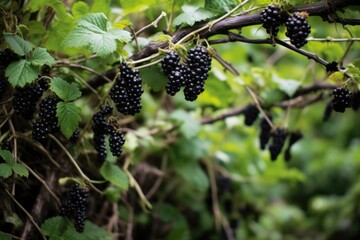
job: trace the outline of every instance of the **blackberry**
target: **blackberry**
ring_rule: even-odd
[[[79,138],[80,134],[80,128],[77,128],[73,133],[69,140],[71,141],[75,141]]]
[[[306,38],[308,37],[311,31],[311,28],[307,21],[305,17],[299,13],[295,13],[291,15],[290,15],[286,21],[285,24],[287,29],[286,36],[290,38],[290,41],[295,47],[300,48],[306,44],[307,42]]]
[[[353,110],[358,110],[360,106],[360,93],[359,91],[352,94],[352,106]]]
[[[184,74],[186,70],[185,69],[184,67],[176,67],[175,69],[170,72],[168,76],[168,80],[166,86],[166,91],[169,95],[173,96],[178,92],[179,92],[181,88],[184,84],[185,82],[185,78]]]
[[[265,118],[263,118],[260,123],[260,149],[264,150],[270,139],[271,135],[271,127],[268,122]]]
[[[167,75],[168,76],[175,68],[179,68],[181,64],[180,63],[180,58],[177,52],[168,52],[164,57],[161,63],[163,71],[164,71],[165,75]]]
[[[337,112],[341,112],[343,113],[347,107],[348,108],[351,107],[352,99],[351,94],[347,89],[343,88],[337,88],[333,90],[333,98],[332,102],[333,110]]]
[[[185,73],[185,79],[186,77],[185,84],[184,93],[186,101],[193,101],[197,99],[198,95],[204,91],[204,87],[205,81],[208,77],[208,73],[211,68],[211,61],[212,59],[205,48],[199,45],[193,48],[188,51],[188,58],[187,67]]]
[[[5,69],[5,68],[13,62],[17,60],[19,60],[19,56],[14,53],[11,49],[7,48],[5,49],[0,51],[0,67]]]
[[[139,76],[139,70],[134,70],[124,62],[122,62],[120,68],[120,73],[117,77],[113,86],[110,91],[110,95],[111,99],[116,103],[117,110],[125,115],[134,115],[140,111],[142,107],[141,102],[141,96],[143,92],[142,85],[141,87],[142,80]]]
[[[100,111],[102,115],[105,115],[103,116],[111,114],[113,109],[110,105],[106,105],[101,107],[101,111]]]
[[[330,119],[333,109],[332,101],[329,101],[326,106],[324,111],[322,120],[325,122],[326,121]]]
[[[284,157],[286,161],[289,161],[291,158],[291,148],[293,145],[294,144],[301,139],[302,139],[303,136],[301,132],[297,131],[295,132],[291,132],[289,136],[289,141],[286,151],[285,149]]]
[[[110,149],[113,155],[118,157],[121,155],[122,151],[122,146],[124,145],[125,141],[123,133],[119,131],[114,131],[110,136],[109,141]]]
[[[271,160],[276,160],[282,149],[284,145],[286,138],[288,134],[286,130],[285,129],[277,128],[275,131],[271,133],[272,142],[271,143],[269,147],[269,149],[271,156]]]
[[[11,152],[12,150],[12,148],[11,141],[6,141],[2,143],[1,144],[1,149],[6,150]]]
[[[266,30],[267,33],[271,35],[269,36],[276,36],[279,30],[279,26],[281,25],[281,14],[282,16],[281,10],[280,8],[274,5],[269,5],[260,13],[261,17],[261,21],[262,25]]]
[[[94,133],[93,140],[93,144],[97,153],[98,160],[101,162],[105,161],[107,156],[106,147],[106,143],[104,129],[97,125],[96,125],[92,128]]]
[[[338,65],[337,62],[333,61],[333,62],[327,64],[326,67],[326,71],[329,72],[334,72],[339,71],[339,69],[337,65]]]
[[[5,76],[5,69],[0,67],[0,100],[3,96],[3,92],[4,93],[6,89],[8,84],[7,79]]]
[[[23,117],[24,119],[31,120],[36,110],[36,104],[37,102],[41,97],[43,93],[43,89],[37,84],[28,84],[22,88],[18,87],[15,88],[15,92],[13,96],[13,100],[12,100],[14,111]]]
[[[59,215],[66,216],[73,219],[74,221],[74,225],[77,232],[83,232],[84,228],[85,221],[87,217],[87,203],[89,195],[89,190],[81,187],[79,184],[73,184],[70,189],[68,199],[64,201],[59,211]]]
[[[47,140],[48,134],[51,132],[47,122],[45,119],[39,119],[33,124],[32,133],[32,138],[37,141],[43,143]]]
[[[250,126],[255,122],[259,114],[259,112],[258,108],[254,105],[253,104],[249,104],[244,110],[243,112],[245,117],[245,125]]]

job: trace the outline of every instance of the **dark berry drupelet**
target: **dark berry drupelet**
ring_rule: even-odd
[[[80,133],[80,128],[77,128],[73,133],[69,140],[71,141],[75,141],[79,138],[81,131]]]
[[[285,24],[287,29],[286,36],[290,38],[290,40],[291,44],[298,48],[300,48],[306,44],[307,42],[306,38],[308,37],[311,31],[311,28],[307,21],[305,17],[299,13],[295,13],[291,15],[290,15],[286,21]]]
[[[41,97],[43,93],[43,89],[37,84],[28,84],[22,88],[18,87],[15,88],[15,93],[14,93],[12,102],[13,106],[15,112],[22,116],[24,119],[31,120],[36,110],[36,104],[37,102]]]
[[[351,94],[347,89],[343,88],[337,88],[333,90],[333,98],[332,102],[333,110],[337,112],[344,112],[346,108],[347,108],[351,107],[352,103],[352,98]]]
[[[164,57],[161,63],[162,68],[165,74],[166,75],[168,76],[171,72],[172,71],[176,68],[180,67],[181,66],[180,62],[180,58],[177,52],[168,52]]]
[[[332,101],[329,101],[326,106],[324,111],[322,119],[324,122],[329,120],[331,116],[333,109]]]
[[[334,72],[339,71],[338,64],[337,62],[333,61],[334,62],[329,63],[324,67],[326,67],[326,71],[329,72]]]
[[[125,141],[123,133],[119,131],[113,131],[113,132],[110,136],[109,141],[110,149],[113,155],[118,157],[121,156],[122,150],[122,146],[124,145]]]
[[[279,30],[279,26],[281,25],[281,14],[282,16],[281,10],[280,8],[274,5],[269,5],[260,13],[261,17],[261,21],[262,25],[266,30],[266,32],[272,36],[276,36]]]
[[[51,131],[47,121],[44,119],[40,119],[37,119],[35,123],[33,124],[32,133],[32,138],[37,141],[43,143],[47,140],[48,136],[48,133],[49,135]]]
[[[173,96],[178,92],[179,92],[182,86],[184,86],[186,77],[185,79],[186,70],[184,66],[179,66],[181,67],[177,67],[171,71],[168,75],[168,80],[166,86],[166,91],[169,95]]]
[[[281,151],[283,147],[287,136],[288,136],[288,132],[284,129],[278,128],[273,132],[272,131],[271,136],[272,140],[270,146],[269,144],[269,149],[271,157],[271,160],[276,160]]]
[[[199,45],[193,48],[188,51],[188,59],[185,77],[186,78],[185,83],[184,93],[186,101],[193,101],[197,99],[198,95],[204,91],[204,87],[205,81],[208,77],[208,73],[211,68],[211,62],[212,58],[204,47]]]
[[[291,158],[291,147],[297,142],[301,139],[303,138],[303,136],[301,132],[297,131],[295,132],[291,132],[289,135],[289,142],[284,154],[284,157],[286,161],[289,161]]]
[[[97,152],[97,156],[99,161],[101,162],[105,161],[107,156],[106,147],[106,142],[104,129],[100,126],[98,125],[96,125],[92,127],[94,134],[93,139],[93,143],[94,147]]]
[[[105,105],[101,107],[101,111],[100,111],[102,115],[106,116],[107,115],[111,114],[113,109],[112,106],[108,105]]]
[[[245,117],[245,122],[244,120],[245,125],[250,126],[255,122],[259,114],[259,110],[258,109],[255,105],[251,104],[249,104],[244,110],[243,112]]]
[[[271,135],[271,127],[268,122],[265,118],[263,118],[260,123],[260,138],[259,136],[260,142],[260,149],[264,150],[270,139]]]
[[[5,49],[0,51],[0,68],[4,68],[4,69],[13,62],[18,60],[20,59],[19,56],[14,53],[11,49],[7,48]]]
[[[125,115],[134,115],[140,111],[142,107],[141,102],[141,96],[143,92],[142,85],[142,80],[139,75],[139,70],[133,69],[124,62],[122,62],[120,68],[120,73],[117,77],[113,86],[110,91],[110,95],[111,99],[116,103],[117,110]]]
[[[77,232],[83,232],[84,228],[85,221],[87,217],[87,203],[89,195],[89,190],[81,187],[79,184],[73,184],[70,189],[68,199],[64,201],[59,211],[59,215],[66,216],[74,220],[74,225]]]

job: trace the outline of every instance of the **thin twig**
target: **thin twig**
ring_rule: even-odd
[[[62,61],[58,61],[55,66],[56,67],[60,67],[65,66],[74,68],[78,68],[84,70],[85,70],[94,74],[102,78],[108,82],[111,82],[111,79],[110,79],[104,75],[89,67],[74,63],[70,63]]]
[[[155,27],[156,28],[158,23],[159,23],[162,18],[166,16],[166,14],[163,10],[157,19],[156,19],[148,25],[142,28],[135,33],[135,36],[133,36],[133,38],[137,36],[144,32],[145,31],[149,28],[151,27]]]

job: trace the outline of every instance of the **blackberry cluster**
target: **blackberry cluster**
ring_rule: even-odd
[[[341,112],[343,113],[347,107],[348,108],[351,107],[352,103],[352,98],[351,94],[347,89],[343,88],[337,88],[333,90],[333,98],[332,102],[333,110],[337,112]]]
[[[270,139],[271,135],[271,127],[265,118],[263,118],[260,123],[260,149],[264,150]]]
[[[255,105],[251,104],[249,104],[244,110],[245,121],[245,125],[250,126],[255,122],[259,114],[259,110],[258,109]]]
[[[281,10],[280,8],[274,5],[269,5],[260,13],[261,17],[261,21],[262,25],[266,30],[267,33],[271,35],[269,36],[276,36],[279,30],[279,26],[281,25],[281,14],[282,16]]]
[[[273,132],[271,134],[272,141],[269,147],[270,154],[271,156],[271,160],[276,160],[282,149],[284,145],[288,132],[284,129],[278,128]]]
[[[14,53],[11,49],[7,48],[5,49],[0,51],[0,62],[1,68],[5,68],[4,69],[13,62],[17,60],[19,60],[19,56]]]
[[[121,131],[117,131],[115,127],[106,119],[106,115],[110,115],[112,111],[112,107],[108,105],[102,107],[100,111],[95,113],[93,117],[94,126],[93,127],[94,136],[93,140],[94,146],[98,154],[98,161],[105,161],[107,156],[106,147],[106,135],[110,135],[109,142],[110,150],[114,156],[120,156],[122,152],[122,147],[125,142],[124,136]]]
[[[307,21],[305,17],[299,13],[293,13],[295,14],[289,16],[285,23],[287,29],[286,36],[290,38],[290,41],[295,47],[300,48],[306,44],[307,42],[306,38],[308,37],[311,31],[311,28]]]
[[[75,228],[77,232],[83,232],[84,228],[85,221],[87,217],[87,203],[89,195],[89,190],[81,187],[79,184],[73,184],[69,192],[69,194],[68,199],[64,202],[60,209],[59,214],[62,216],[66,216],[73,219],[74,221]]]
[[[110,95],[111,99],[115,102],[117,110],[125,115],[134,115],[140,111],[142,107],[141,102],[141,96],[143,92],[142,85],[141,87],[142,80],[139,75],[139,71],[133,69],[124,62],[122,62],[120,68],[120,74],[117,76],[116,81],[110,91]]]
[[[181,65],[180,60],[178,53],[174,52],[171,52],[167,53],[162,61],[162,68],[168,79],[166,86],[166,91],[169,95],[173,96],[178,92],[180,91],[181,87],[185,85],[186,80],[185,76],[186,76],[187,69],[188,68],[183,65]]]
[[[59,130],[58,120],[56,116],[56,109],[57,103],[61,101],[58,97],[52,96],[48,96],[41,101],[40,106],[39,119],[37,119],[33,126],[32,137],[36,140],[42,143],[43,143],[47,140],[48,134],[58,132]]]
[[[15,92],[14,93],[12,102],[14,110],[17,113],[27,120],[31,120],[36,110],[36,104],[39,100],[44,92],[47,90],[48,86],[43,84],[43,80],[41,80],[37,83],[28,84],[22,88],[18,87],[15,88]]]
[[[198,95],[204,91],[204,87],[205,81],[208,77],[208,73],[211,68],[211,62],[212,58],[204,47],[199,45],[193,48],[188,51],[188,69],[186,73],[186,81],[184,91],[185,99],[188,101],[193,101],[197,99]]]
[[[289,161],[291,158],[291,148],[295,143],[301,139],[302,139],[303,136],[301,132],[297,131],[298,132],[291,132],[289,136],[289,142],[284,154],[284,157],[286,161]]]

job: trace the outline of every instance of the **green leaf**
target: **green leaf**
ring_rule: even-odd
[[[53,217],[46,220],[41,226],[42,233],[47,236],[52,237],[60,236],[66,231],[67,225],[66,219],[62,217],[58,216],[57,217]]]
[[[0,163],[0,177],[7,178],[11,176],[12,174],[12,169],[10,165],[6,163]]]
[[[23,177],[28,177],[29,173],[25,166],[24,165],[19,163],[15,163],[12,167],[13,171],[19,175]]]
[[[102,166],[100,170],[101,175],[107,180],[116,186],[126,191],[128,189],[129,185],[129,180],[127,176],[124,172],[124,171],[120,169],[117,165],[112,164],[108,162],[105,162]]]
[[[111,0],[95,0],[91,6],[90,11],[90,12],[95,13],[103,13],[107,16],[109,15],[110,11],[110,6]]]
[[[154,65],[147,68],[142,69],[141,73],[140,71],[140,76],[143,80],[143,82],[149,86],[149,87],[155,91],[159,91],[164,90],[166,85],[167,79],[165,75],[163,73],[160,66],[158,65]]]
[[[65,240],[112,240],[114,239],[109,232],[102,228],[89,221],[85,221],[84,231],[82,233],[78,233],[75,229],[73,224],[69,225],[62,237]]]
[[[93,14],[88,14],[83,17],[79,19],[77,27],[66,37],[63,43],[65,46],[74,47],[85,47],[89,48],[94,52],[100,56],[104,57],[112,53],[117,50],[117,45],[116,40],[118,40],[126,43],[132,38],[129,32],[119,29],[108,29],[110,24],[108,20],[104,14],[100,13],[91,13]]]
[[[11,167],[15,162],[13,156],[11,152],[7,150],[0,150],[0,157],[4,159],[6,163],[10,165]]]
[[[234,97],[234,90],[233,92],[226,81],[221,81],[217,79],[212,78],[205,81],[205,91],[200,95],[198,99],[198,103],[205,105],[213,105],[217,107],[225,107],[233,101]]]
[[[175,26],[184,25],[182,24],[192,26],[197,22],[203,21],[211,18],[215,16],[216,15],[212,12],[202,8],[197,8],[190,6],[183,6],[182,8],[184,12],[176,17],[173,22],[174,27]]]
[[[51,80],[51,90],[55,92],[57,96],[59,96],[62,100],[67,101],[71,101],[75,100],[81,96],[81,92],[78,87],[74,84],[70,84],[64,80],[58,77],[55,78]]]
[[[6,233],[0,231],[0,239],[3,240],[11,240],[12,239],[10,235]]]
[[[291,98],[298,89],[301,85],[299,81],[288,79],[282,79],[276,76],[274,76],[274,83],[275,81],[278,85],[279,89],[285,93]]]
[[[47,52],[45,48],[41,48],[39,47],[34,50],[30,59],[28,60],[30,61],[32,65],[39,66],[46,65],[44,64],[51,66],[55,64],[55,59]]]
[[[191,115],[189,113],[182,110],[176,110],[171,114],[171,118],[180,122],[181,124],[179,129],[184,136],[184,137],[188,139],[193,137],[197,135],[200,130],[200,123]]]
[[[208,190],[209,186],[209,181],[206,174],[205,173],[201,168],[197,162],[185,162],[187,163],[178,164],[175,169],[182,177],[185,181],[189,183],[197,192],[205,193]]]
[[[32,48],[31,44],[18,36],[14,34],[12,34],[4,33],[4,37],[9,46],[16,54],[20,56],[24,56],[29,53],[32,49]]]
[[[24,10],[27,11],[35,12],[43,8],[50,7],[54,9],[58,17],[63,21],[68,21],[71,17],[67,12],[65,4],[60,0],[31,0],[25,5]]]
[[[75,18],[77,18],[77,19],[82,17],[88,13],[89,11],[89,5],[88,7],[87,3],[83,2],[76,2],[72,7],[71,11]]]
[[[38,75],[38,69],[27,61],[23,59],[20,60],[12,63],[7,67],[6,72],[6,76],[13,87],[17,86],[22,87],[26,85],[26,83],[30,83],[37,79]]]
[[[233,0],[205,0],[205,7],[206,9],[219,14],[224,14],[228,12],[237,5],[236,4]]]
[[[57,111],[56,115],[58,119],[61,131],[65,136],[69,139],[77,128],[81,118],[80,113],[81,115],[81,109],[78,107],[72,102],[59,102],[57,105]]]

